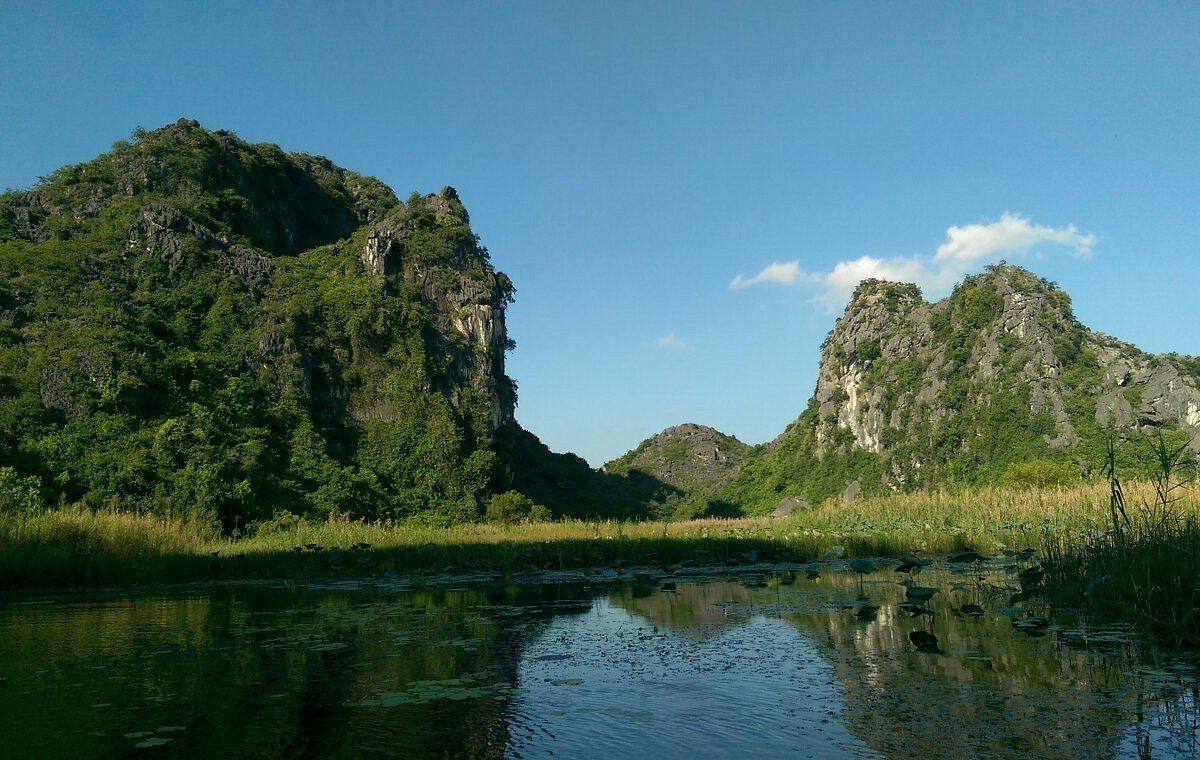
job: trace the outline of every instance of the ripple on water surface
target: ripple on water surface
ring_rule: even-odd
[[[843,707],[838,678],[813,644],[795,635],[795,630],[780,620],[756,616],[732,629],[708,623],[681,634],[659,628],[635,613],[602,598],[588,614],[555,620],[529,648],[522,662],[514,712],[520,723],[535,726],[514,737],[511,747],[516,755],[544,753],[606,757],[669,757],[687,754],[737,757],[795,755],[875,756],[863,743],[849,734],[838,721]]]

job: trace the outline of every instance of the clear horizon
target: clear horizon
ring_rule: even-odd
[[[918,282],[929,300],[943,297],[956,280],[1004,257],[1058,283],[1072,296],[1079,321],[1153,352],[1200,353],[1195,244],[1199,237],[1200,5],[934,5],[903,9],[833,4],[491,4],[451,7],[297,3],[286,11],[221,3],[202,6],[47,4],[0,7],[0,114],[8,128],[0,145],[0,187],[24,188],[59,166],[89,160],[138,127],[155,128],[183,116],[379,177],[400,194],[456,186],[492,259],[518,286],[508,325],[517,345],[507,369],[520,385],[519,421],[556,451],[575,451],[597,467],[667,426],[689,421],[712,426],[752,444],[772,439],[801,412],[815,385],[819,346],[857,280],[873,275]]]

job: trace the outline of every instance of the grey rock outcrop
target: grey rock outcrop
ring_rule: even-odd
[[[269,285],[275,266],[271,259],[250,247],[217,236],[173,206],[152,200],[141,211],[129,232],[128,246],[154,254],[166,262],[172,273],[183,264],[189,241],[194,244],[196,252],[202,255],[215,255],[218,265],[223,272],[241,277],[252,293],[258,294]]]
[[[812,504],[806,500],[798,497],[786,497],[781,499],[777,507],[772,511],[770,516],[776,518],[781,518],[788,517],[797,512],[809,511],[813,508]]]
[[[862,283],[823,346],[818,382],[812,403],[818,453],[859,450],[892,458],[885,481],[897,487],[924,470],[944,468],[947,462],[914,460],[906,445],[915,433],[944,441],[947,431],[977,429],[995,404],[1008,405],[994,416],[1025,431],[1038,429],[1048,451],[1070,451],[1082,441],[1078,428],[1096,423],[1121,429],[1169,428],[1184,431],[1200,452],[1200,381],[1169,357],[1155,357],[1077,324],[1065,293],[1020,267],[1001,265],[963,283],[952,296],[933,304],[924,302],[915,286],[871,280]],[[977,443],[969,435],[958,443],[964,453]]]
[[[439,328],[434,338],[438,348],[449,360],[450,386],[446,389],[455,407],[465,402],[464,391],[468,388],[489,400],[492,434],[515,419],[516,389],[505,373],[504,354],[511,346],[505,320],[505,309],[512,299],[513,289],[507,276],[496,272],[474,239],[462,239],[446,259],[431,261],[410,251],[410,240],[423,229],[419,215],[433,214],[435,224],[451,216],[466,221],[467,213],[454,189],[447,186],[441,193],[424,196],[418,210],[399,206],[368,229],[361,253],[362,264],[369,273],[380,277],[383,287],[395,292],[410,287],[421,294]],[[376,404],[359,403],[354,414],[386,414]]]

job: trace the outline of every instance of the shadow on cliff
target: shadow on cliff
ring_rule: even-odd
[[[679,489],[643,471],[633,470],[626,474],[616,475],[593,469],[583,458],[571,453],[560,454],[552,451],[533,434],[514,423],[502,429],[497,436],[497,448],[506,467],[507,486],[548,508],[557,516],[585,519],[593,518],[632,519],[654,518],[651,504],[684,494]],[[733,516],[734,512],[714,514],[714,516]]]

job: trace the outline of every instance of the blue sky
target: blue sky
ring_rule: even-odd
[[[1153,350],[1200,354],[1200,243],[1200,3],[977,3],[963,4],[614,2],[476,3],[8,3],[0,6],[0,187],[25,187],[60,165],[89,159],[138,126],[152,128],[185,116],[254,140],[321,155],[386,181],[401,195],[455,185],[470,210],[474,228],[519,289],[508,326],[518,345],[508,364],[520,387],[519,420],[556,450],[572,450],[599,465],[669,424],[699,421],[756,444],[773,438],[802,410],[813,390],[819,348],[856,274],[878,273],[917,278],[932,297],[997,257],[1024,264],[1068,289],[1083,323]]]

